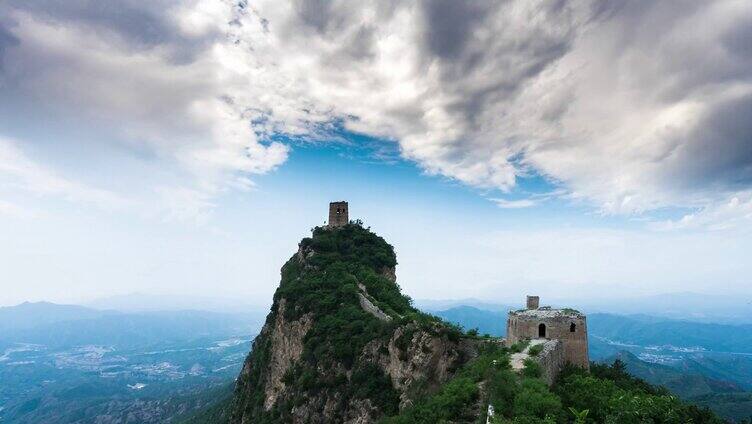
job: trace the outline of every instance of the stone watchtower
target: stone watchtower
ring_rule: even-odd
[[[510,345],[525,339],[531,340],[538,339],[559,340],[562,344],[565,362],[588,369],[589,361],[586,316],[578,311],[571,309],[553,309],[549,307],[539,307],[539,298],[535,296],[527,296],[527,309],[509,312],[507,326],[507,341]]]
[[[331,202],[329,208],[329,212],[328,227],[332,228],[341,227],[349,223],[348,203],[344,201],[337,202]]]

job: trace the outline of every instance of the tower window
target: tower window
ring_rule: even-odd
[[[570,326],[570,332],[574,333],[576,331],[576,327],[575,323],[571,323]]]
[[[542,338],[545,338],[546,336],[546,328],[545,324],[541,323],[538,328],[538,336]]]

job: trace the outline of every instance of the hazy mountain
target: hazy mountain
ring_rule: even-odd
[[[642,314],[656,317],[712,323],[733,324],[752,324],[752,297],[746,296],[702,294],[687,292],[680,292],[627,298],[586,300],[580,299],[563,300],[562,303],[590,313],[604,313],[625,315]]]
[[[483,310],[492,311],[502,311],[505,313],[509,310],[519,309],[521,306],[510,306],[512,305],[496,302],[490,302],[472,298],[465,299],[446,299],[442,300],[420,299],[415,299],[414,302],[415,307],[424,311],[429,312],[441,311],[461,306],[467,306]]]
[[[105,311],[101,311],[75,305],[63,305],[46,302],[25,302],[16,306],[0,307],[0,333],[9,331],[27,329],[42,325],[65,321],[95,318],[103,316],[110,312]]]
[[[218,335],[250,334],[256,331],[256,325],[249,319],[241,316],[198,311],[177,311],[173,312],[158,312],[138,314],[112,314],[89,319],[56,322],[28,329],[6,332],[1,336],[4,340],[13,342],[39,344],[55,348],[60,348],[84,345],[106,345],[122,349]]]
[[[752,324],[752,297],[731,295],[727,296],[682,292],[624,298],[603,298],[599,299],[587,298],[541,298],[543,304],[558,307],[572,307],[589,314],[598,313],[625,315],[648,315],[656,317],[687,321],[734,325],[739,324]],[[505,311],[524,307],[521,298],[519,303],[489,300],[467,299],[455,299],[435,300],[417,299],[414,304],[421,309],[428,311],[438,311],[450,309],[459,306],[468,306],[491,311]]]
[[[664,365],[646,362],[641,360],[635,355],[627,351],[623,351],[603,361],[609,363],[617,359],[621,360],[626,366],[629,373],[652,384],[664,386],[677,395],[687,398],[715,393],[723,393],[740,392],[744,389],[734,382],[713,379],[699,373],[691,372]]]
[[[0,339],[7,343],[25,343],[42,345],[53,348],[60,348],[84,345],[103,345],[124,348],[221,335],[248,334],[257,332],[259,325],[257,318],[250,314],[233,314],[199,311],[173,311],[130,313],[94,310],[86,307],[39,302],[40,303],[25,303],[17,306],[0,309],[3,324],[0,328]]]
[[[640,315],[623,316],[610,314],[589,314],[588,319],[588,329],[591,334],[629,344],[650,345],[668,345],[700,348],[720,352],[752,353],[752,325],[736,325],[701,323],[688,321],[672,320],[656,317]]]
[[[480,334],[487,334],[498,337],[502,337],[506,334],[507,310],[491,311],[485,310],[470,306],[459,306],[441,311],[434,311],[435,314],[448,321],[461,325],[465,330],[478,329]]]
[[[225,298],[177,295],[158,295],[138,293],[119,295],[102,298],[86,303],[87,307],[103,310],[114,310],[126,312],[164,311],[187,310],[196,310],[229,313],[239,313],[259,316],[262,321],[269,309],[265,302],[255,304],[235,298]]]

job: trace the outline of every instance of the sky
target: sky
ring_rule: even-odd
[[[157,0],[153,1],[7,0],[0,4],[0,305],[39,300],[80,303],[107,296],[134,293],[223,297],[267,305],[278,283],[280,266],[295,252],[297,242],[325,220],[329,201],[349,200],[351,214],[393,244],[398,254],[398,282],[408,295],[421,299],[476,298],[497,301],[517,300],[529,292],[552,298],[592,297],[609,298],[679,292],[752,296],[752,78],[752,3],[746,0],[623,1],[603,0],[420,1],[412,2]]]

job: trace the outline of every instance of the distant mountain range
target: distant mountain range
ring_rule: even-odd
[[[253,313],[237,314],[198,311],[194,310],[126,312],[40,302],[0,308],[0,423],[52,423],[95,422],[103,424],[128,422],[149,423],[172,422],[175,418],[210,405],[222,393],[228,393],[250,347],[250,343],[260,325]]]
[[[242,314],[226,314],[202,311],[161,311],[130,313],[109,310],[103,311],[75,305],[60,305],[44,302],[37,303],[24,303],[17,306],[0,308],[0,339],[4,342],[39,344],[54,348],[61,348],[84,345],[106,345],[122,349],[172,341],[178,341],[214,335],[218,333],[233,334],[248,334],[255,333],[260,324],[256,316],[252,313]]]
[[[752,324],[752,297],[744,295],[718,295],[681,292],[628,298],[605,298],[601,299],[585,298],[541,298],[543,304],[558,307],[571,307],[590,314],[597,313],[624,315],[641,315],[687,321],[734,325],[741,324]],[[523,306],[521,303],[473,299],[445,300],[435,300],[415,299],[416,306],[427,311],[439,311],[446,310],[459,306],[469,306],[484,310],[504,312],[511,309],[517,309]]]
[[[162,311],[193,310],[238,314],[258,314],[262,322],[269,309],[266,300],[252,303],[236,298],[227,298],[200,296],[174,295],[160,295],[140,293],[131,293],[95,299],[83,305],[87,307],[100,310],[116,310],[122,312],[139,312]]]
[[[25,302],[16,306],[6,307],[0,307],[0,338],[3,333],[29,329],[43,325],[66,321],[97,318],[107,314],[106,312],[75,305],[62,305],[45,302]]]
[[[679,396],[701,406],[706,406],[712,409],[719,415],[737,422],[752,417],[752,392],[746,391],[736,383],[711,378],[704,374],[702,369],[682,369],[643,361],[633,354],[626,351],[622,351],[612,357],[608,358],[603,362],[613,362],[613,360],[618,359],[625,363],[629,373],[656,385],[664,386]]]

